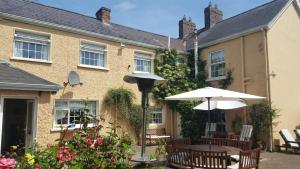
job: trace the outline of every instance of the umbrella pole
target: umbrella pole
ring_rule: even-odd
[[[208,134],[209,140],[211,137],[211,127],[210,112],[210,99],[212,98],[209,97],[207,98],[208,102]],[[209,149],[211,149],[211,141],[209,141]]]

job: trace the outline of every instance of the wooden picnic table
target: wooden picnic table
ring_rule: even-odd
[[[239,155],[239,152],[243,150],[240,149],[235,147],[226,146],[212,145],[179,145],[175,147],[189,149],[193,150],[206,151],[226,151],[228,156],[237,155]]]

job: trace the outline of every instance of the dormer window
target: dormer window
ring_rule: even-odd
[[[14,52],[14,58],[16,59],[20,59],[36,61],[49,61],[50,59],[49,54],[50,38],[51,37],[42,35],[25,32],[17,31],[16,30],[14,39],[15,43]]]
[[[106,66],[106,47],[102,45],[89,43],[83,42],[81,42],[81,48],[80,61],[80,65],[82,65],[99,68],[105,68]]]

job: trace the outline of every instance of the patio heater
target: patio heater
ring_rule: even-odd
[[[150,159],[146,157],[144,157],[145,153],[146,133],[146,113],[148,106],[148,95],[155,84],[160,84],[165,82],[166,80],[154,74],[150,73],[132,73],[134,74],[124,76],[123,80],[128,83],[134,84],[132,83],[137,83],[138,88],[139,90],[142,94],[142,113],[142,140],[141,153],[141,157],[137,159],[133,160],[135,161],[140,162],[145,162],[150,161]]]

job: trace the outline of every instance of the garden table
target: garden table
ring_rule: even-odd
[[[179,145],[175,147],[189,149],[193,150],[206,151],[226,151],[228,156],[237,155],[239,155],[239,152],[243,150],[240,149],[235,147],[226,146],[212,145]]]

